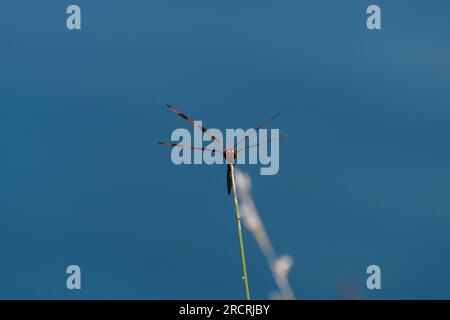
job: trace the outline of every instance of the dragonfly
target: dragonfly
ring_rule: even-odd
[[[234,161],[239,153],[252,148],[286,138],[294,134],[295,132],[278,136],[279,137],[260,142],[252,145],[248,145],[239,149],[238,148],[245,140],[245,139],[258,132],[258,130],[265,128],[269,123],[287,110],[287,107],[285,107],[268,118],[255,128],[251,129],[250,133],[245,135],[231,148],[225,147],[222,141],[216,136],[209,132],[209,129],[201,125],[179,111],[174,107],[169,104],[166,104],[167,108],[174,113],[192,125],[197,129],[202,131],[202,133],[218,144],[222,149],[221,151],[227,164],[227,191],[229,195],[232,187],[232,176],[234,173]],[[216,148],[200,147],[160,141],[158,143],[164,146],[175,148],[185,148],[193,150],[200,150],[204,151],[217,152]]]

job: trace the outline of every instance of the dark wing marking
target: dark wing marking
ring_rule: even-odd
[[[218,142],[222,147],[223,145],[223,144],[220,140],[220,139],[210,133],[207,128],[203,127],[204,126],[197,125],[193,122],[195,121],[191,119],[190,118],[173,107],[171,105],[167,104],[166,106],[173,112],[182,118],[187,121],[191,124],[196,128],[200,130],[212,140]]]

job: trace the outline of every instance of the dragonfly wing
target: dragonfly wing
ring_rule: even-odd
[[[237,142],[236,146],[240,145],[245,139],[245,138],[249,137],[256,132],[261,129],[267,126],[269,122],[270,122],[277,117],[287,110],[287,107],[285,107],[267,119],[251,131],[251,133],[245,136],[240,140]]]
[[[209,130],[206,127],[198,125],[196,122],[187,116],[176,109],[172,106],[168,104],[166,106],[173,112],[191,124],[196,128],[200,130],[213,141],[214,141],[218,142],[222,147],[223,145],[223,144],[221,140],[215,136],[211,134]]]
[[[246,150],[262,145],[269,144],[272,142],[284,139],[293,135],[297,133],[296,132],[292,132],[292,133],[281,135],[277,138],[273,139],[270,139],[266,141],[260,142],[256,144],[247,146],[236,151],[236,153],[243,152],[241,151]]]
[[[168,147],[179,148],[183,148],[195,150],[198,150],[214,152],[218,152],[216,149],[204,147],[198,147],[187,145],[182,145],[175,143],[161,142],[159,142],[157,143]]]

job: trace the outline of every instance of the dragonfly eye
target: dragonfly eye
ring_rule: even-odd
[[[227,149],[224,151],[224,155],[227,164],[232,164],[234,163],[234,159],[236,159],[236,155],[234,150],[232,149]]]

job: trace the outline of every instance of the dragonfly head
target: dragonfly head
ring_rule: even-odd
[[[225,148],[223,152],[223,155],[225,159],[227,164],[233,164],[235,159],[237,158],[237,151],[233,148]]]

